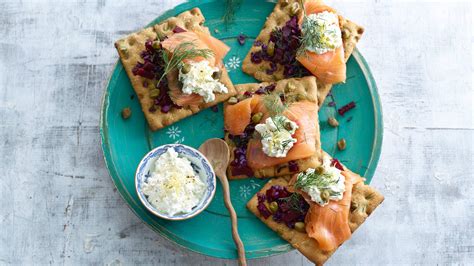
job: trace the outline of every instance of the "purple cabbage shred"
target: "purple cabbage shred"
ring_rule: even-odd
[[[261,41],[255,41],[254,46],[261,47],[261,50],[251,53],[251,61],[256,64],[259,64],[263,61],[270,62],[269,67],[266,71],[267,75],[271,75],[278,70],[278,65],[283,66],[283,73],[286,78],[295,77],[300,77],[310,75],[310,74],[296,59],[296,54],[300,44],[301,30],[298,24],[298,20],[297,16],[293,16],[282,28],[278,28],[273,31],[270,36],[269,43],[264,45]],[[268,49],[270,45],[274,46],[272,50]]]
[[[186,30],[178,26],[177,26],[173,29],[173,33],[177,33],[186,32]]]
[[[356,105],[354,101],[352,101],[342,107],[338,109],[338,113],[342,116],[347,112],[352,109],[356,107]]]
[[[309,205],[304,199],[301,195],[289,192],[286,188],[281,186],[276,185],[269,188],[265,193],[266,194],[260,193],[257,194],[258,200],[258,204],[257,208],[262,216],[266,219],[272,215],[272,214],[267,208],[265,203],[269,204],[275,201],[278,205],[278,208],[273,214],[273,220],[280,223],[284,223],[286,225],[290,228],[294,228],[296,222],[304,222],[305,217],[309,208]]]
[[[261,87],[254,92],[255,94],[259,95],[266,94],[270,93],[274,91],[276,87],[276,84],[271,84],[265,87]],[[248,96],[251,96],[251,94],[250,92]]]
[[[237,37],[238,42],[241,46],[245,44],[246,36],[242,34],[238,34],[240,35]]]
[[[265,204],[265,195],[261,193],[257,193],[258,203],[257,208],[262,216],[266,219],[271,216],[271,212],[268,209]]]
[[[145,50],[140,53],[142,60],[143,58],[143,63],[139,62],[136,64],[132,70],[132,74],[139,76],[156,81],[156,80],[160,78],[164,70],[163,66],[165,65],[162,57],[161,48],[155,49],[153,46],[153,40],[150,39],[145,42]],[[154,105],[148,109],[151,112],[155,112],[157,109],[164,113],[168,113],[172,108],[180,109],[181,107],[177,105],[173,102],[168,94],[168,83],[165,77],[160,83],[152,86],[157,88],[160,92],[158,96],[154,97],[153,100]],[[149,87],[150,85],[149,81],[145,80],[143,83],[144,87]]]
[[[296,161],[289,161],[288,163],[289,171],[291,172],[295,172],[299,171],[299,169],[298,165]]]
[[[253,171],[248,165],[246,156],[247,150],[247,145],[255,130],[255,124],[250,123],[245,129],[241,135],[229,135],[229,138],[236,144],[236,149],[234,149],[234,159],[230,162],[232,174],[236,176],[239,175],[253,176]]]
[[[331,161],[331,166],[333,166],[340,170],[340,171],[344,171],[344,169],[342,165],[338,159],[334,158]]]

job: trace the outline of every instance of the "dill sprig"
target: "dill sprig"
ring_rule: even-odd
[[[224,14],[222,18],[226,26],[234,21],[235,17],[235,14],[240,7],[242,0],[226,0],[225,3],[225,10]]]
[[[311,173],[305,172],[299,174],[295,183],[294,186],[296,189],[300,189],[311,186],[315,186],[322,189],[328,188],[332,185],[338,184],[339,180],[332,180],[331,175],[327,173],[323,172],[324,173],[319,173],[316,171]]]
[[[263,96],[263,102],[266,108],[270,114],[271,116],[275,116],[281,114],[288,108],[288,104],[282,102],[279,94],[267,94]]]
[[[297,56],[300,56],[306,54],[306,49],[307,45],[311,42],[312,35],[311,37],[309,34],[303,34],[303,32],[302,32],[300,40],[300,45],[298,49],[297,50]],[[311,21],[309,20],[307,15],[306,12],[305,6],[302,0],[299,1],[299,2],[302,8],[303,19],[302,22],[301,29],[309,27],[311,27]]]
[[[319,25],[314,21],[309,18],[306,13],[305,7],[303,1],[299,1],[302,7],[303,11],[303,18],[301,27],[302,33],[300,39],[300,45],[296,52],[297,56],[301,56],[303,55],[308,56],[306,52],[307,48],[313,46],[319,46],[316,44],[324,43],[328,41],[328,37],[324,36],[325,35],[314,34],[314,30],[320,28],[318,29],[327,33],[325,34],[336,34],[336,29],[327,29],[325,26],[321,29]],[[329,45],[331,49],[337,48]],[[303,29],[305,29],[304,31],[303,33]]]
[[[163,73],[159,79],[157,83],[158,85],[166,75],[171,71],[176,68],[180,67],[184,59],[189,59],[198,57],[209,58],[214,54],[212,50],[208,49],[197,49],[195,44],[192,42],[183,42],[176,46],[174,50],[171,53],[171,57],[165,49],[162,49],[162,56],[165,67]]]
[[[300,203],[301,201],[301,195],[297,193],[293,193],[289,196],[284,198],[280,198],[280,200],[286,202],[289,208],[297,212],[301,213],[305,213],[305,211]]]
[[[282,149],[285,150],[287,146],[291,144],[292,142],[293,144],[293,140],[291,139],[287,140],[285,140],[281,142]]]

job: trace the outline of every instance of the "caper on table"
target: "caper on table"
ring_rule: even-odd
[[[338,149],[340,150],[344,150],[346,147],[346,140],[343,138],[341,139],[337,142]]]
[[[333,127],[337,127],[339,126],[339,122],[333,117],[330,117],[328,120],[328,124]]]

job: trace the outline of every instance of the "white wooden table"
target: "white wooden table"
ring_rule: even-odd
[[[156,264],[179,265],[236,264],[232,261],[210,258],[178,248],[153,232],[130,211],[114,188],[103,161],[98,128],[101,99],[107,79],[117,58],[112,42],[141,27],[175,4],[170,1],[105,1],[32,1],[2,0],[0,7],[0,264]],[[474,264],[473,85],[473,6],[470,2],[448,3],[375,1],[349,2],[338,0],[332,2],[343,14],[367,27],[359,48],[369,63],[377,82],[383,105],[385,134],[381,159],[372,184],[386,195],[385,202],[332,258],[328,264],[421,264]],[[310,263],[295,251],[284,255],[251,261],[252,265],[305,265]]]

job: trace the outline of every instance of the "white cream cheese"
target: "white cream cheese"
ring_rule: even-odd
[[[299,188],[308,194],[314,202],[318,203],[320,206],[324,206],[328,204],[329,200],[333,200],[337,201],[342,199],[345,191],[345,177],[342,175],[340,170],[333,166],[331,166],[331,160],[328,158],[324,158],[322,167],[316,169],[310,168],[303,172],[298,174],[296,183],[294,187]]]
[[[183,73],[183,68],[180,69],[179,74],[179,80],[183,83],[182,90],[183,94],[190,94],[195,93],[201,95],[206,103],[216,100],[214,93],[227,93],[228,89],[218,80],[213,78],[213,73],[220,71],[219,68],[210,66],[208,61],[204,60],[199,62],[188,62],[189,66],[187,73]]]
[[[333,51],[338,47],[342,46],[342,41],[341,30],[339,26],[339,22],[338,15],[331,12],[326,11],[315,14],[311,14],[306,17],[302,27],[302,32],[303,36],[307,36],[309,38],[306,47],[305,45],[306,50],[314,52],[318,54],[322,54],[329,51]]]
[[[206,185],[196,174],[192,168],[191,163],[188,159],[179,157],[177,152],[173,148],[169,148],[166,152],[156,159],[150,173],[151,175],[143,184],[143,192],[147,198],[148,202],[159,211],[172,216],[178,213],[188,213],[192,211],[192,208],[199,204],[206,190]]]
[[[260,133],[261,137],[262,137],[261,141],[263,148],[262,148],[264,153],[271,157],[285,157],[289,151],[297,141],[297,139],[292,137],[298,127],[296,123],[290,120],[286,116],[278,115],[274,117],[270,117],[266,119],[265,123],[259,124],[255,126],[255,130]]]

